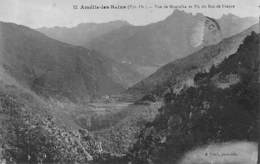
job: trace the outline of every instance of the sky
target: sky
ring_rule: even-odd
[[[69,27],[74,26],[80,23],[95,22],[97,23],[106,22],[117,20],[124,20],[135,25],[143,25],[159,21],[164,19],[172,13],[174,9],[156,8],[155,5],[159,6],[162,5],[175,5],[173,6],[189,5],[193,7],[186,9],[181,8],[181,10],[195,14],[199,12],[214,18],[218,18],[225,14],[231,13],[238,16],[243,17],[253,16],[256,17],[260,16],[260,0],[0,0],[0,21],[11,22],[28,26],[34,28],[44,27],[63,26]],[[99,6],[102,5],[131,5],[133,6],[146,5],[152,8],[148,8],[122,9],[73,9],[73,5],[88,5],[86,6],[95,5]],[[222,8],[218,9],[210,8],[193,8],[197,5],[204,5],[208,6],[208,4],[213,5],[235,5],[235,8]]]

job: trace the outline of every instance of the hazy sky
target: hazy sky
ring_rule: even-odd
[[[138,25],[142,25],[158,21],[163,19],[172,13],[174,9],[160,9],[156,8],[146,9],[132,9],[128,10],[126,9],[122,10],[118,9],[111,10],[74,10],[72,6],[75,5],[99,5],[103,4],[105,5],[118,4],[127,5],[131,4],[136,5],[143,4],[141,5],[149,4],[149,6],[160,5],[192,5],[196,4],[203,5],[213,4],[212,5],[218,4],[223,5],[221,4],[236,5],[235,9],[207,9],[209,8],[201,9],[186,9],[187,12],[197,13],[198,12],[204,13],[205,15],[217,18],[223,14],[230,13],[243,17],[250,16],[259,16],[260,10],[259,6],[260,4],[259,0],[0,0],[0,21],[13,22],[29,26],[35,28],[43,26],[74,26],[79,23],[86,22],[106,22],[114,20],[125,20],[132,24]]]

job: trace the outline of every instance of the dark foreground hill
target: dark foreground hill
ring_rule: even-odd
[[[1,45],[0,54],[0,65],[7,73],[13,77],[22,85],[32,90],[38,94],[46,96],[65,97],[74,101],[79,100],[86,100],[90,97],[106,94],[117,93],[121,91],[131,83],[134,83],[136,79],[139,75],[130,69],[107,58],[94,51],[60,42],[50,38],[41,33],[23,26],[19,26],[14,24],[0,22],[0,41]]]
[[[98,154],[98,145],[88,132],[85,130],[70,130],[65,127],[57,126],[55,117],[49,112],[53,109],[49,107],[48,103],[29,90],[25,89],[21,86],[8,83],[1,79],[0,82],[0,147],[1,145],[0,154],[0,163],[13,163],[11,164],[25,163],[86,163],[94,159]]]
[[[178,94],[170,93],[166,94],[164,99],[165,105],[159,110],[160,114],[158,114],[154,121],[148,123],[141,133],[132,151],[132,162],[139,164],[153,163],[168,164],[175,164],[183,156],[185,152],[189,151],[199,146],[214,143],[220,143],[230,141],[250,141],[257,142],[258,139],[257,134],[258,130],[257,123],[257,118],[259,110],[259,63],[259,36],[254,31],[250,36],[246,37],[242,45],[239,46],[237,52],[227,58],[217,66],[212,66],[208,72],[201,72],[196,74],[194,78],[195,86],[184,89]]]

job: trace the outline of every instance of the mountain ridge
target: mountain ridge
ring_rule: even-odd
[[[135,80],[135,76],[140,76],[123,65],[118,64],[111,60],[94,51],[91,51],[79,46],[75,46],[52,39],[39,32],[23,26],[10,23],[0,23],[1,45],[0,63],[7,73],[13,77],[23,85],[33,90],[38,93],[45,95],[52,95],[64,96],[73,99],[78,98],[89,99],[89,96],[104,94],[108,94],[122,91],[126,84],[128,80]]]
[[[59,40],[66,43],[73,44],[71,45],[83,46],[87,45],[89,41],[95,38],[110,32],[121,27],[127,26],[131,26],[128,22],[124,21],[110,21],[112,22],[104,23],[81,23],[73,27],[61,27],[57,26],[49,28],[48,27],[44,27],[36,29],[36,30],[41,32],[54,39]]]
[[[118,62],[129,66],[146,77],[152,73],[161,66],[169,62],[186,56],[202,48],[203,46],[203,40],[199,41],[196,34],[203,24],[205,17],[202,13],[198,13],[194,15],[190,13],[176,9],[169,16],[162,20],[157,22],[142,26],[125,25],[112,30],[97,37],[90,39],[88,43],[79,41],[78,44],[85,47],[96,50]],[[257,22],[257,19],[253,18],[241,18],[233,19],[231,15],[227,15],[215,20],[222,26],[223,37],[229,37],[244,30]],[[80,36],[80,38],[88,39],[88,35],[84,36]],[[55,34],[51,35],[48,36],[55,38]],[[214,36],[211,36],[210,40],[214,40]],[[78,31],[82,31],[82,29],[78,29]],[[72,40],[68,40],[68,42],[72,42]]]
[[[163,95],[165,91],[172,87],[177,92],[185,86],[193,85],[192,79],[196,72],[209,69],[213,64],[217,64],[222,61],[226,57],[227,57],[236,51],[243,39],[253,31],[258,31],[258,24],[257,24],[240,33],[229,38],[225,39],[218,44],[205,47],[194,53],[184,58],[176,60],[164,66],[159,69],[153,74],[128,89],[125,93],[142,96],[148,94]]]

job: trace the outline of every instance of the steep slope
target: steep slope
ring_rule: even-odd
[[[171,15],[164,20],[156,23],[145,26],[121,28],[98,38],[93,40],[90,44],[90,48],[92,48],[104,52],[110,57],[120,62],[136,65],[140,70],[144,66],[149,66],[152,68],[156,68],[178,58],[182,58],[195,51],[201,48],[204,45],[194,45],[193,40],[194,33],[196,33],[199,27],[198,26],[205,17],[201,14],[194,15],[183,12],[184,11],[175,10],[172,15]],[[226,16],[216,21],[220,21],[222,36],[226,37],[235,34],[234,32],[240,32],[251,26],[257,22],[257,19],[249,18],[237,18],[230,22],[226,20]]]
[[[94,51],[91,51],[81,47],[77,47],[54,40],[49,38],[43,34],[23,26],[19,26],[14,24],[0,22],[0,43],[1,47],[0,52],[0,64],[2,68],[24,86],[31,89],[37,93],[45,96],[66,97],[72,100],[88,99],[91,96],[114,93],[121,91],[125,86],[129,85],[129,80],[135,81],[137,74],[126,67],[111,60],[101,55]]]
[[[6,79],[0,79],[0,133],[1,131],[0,140],[0,162],[4,163],[71,163],[76,162],[81,163],[85,163],[93,159],[98,154],[97,151],[96,143],[89,133],[87,131],[75,129],[74,130],[68,129],[65,126],[61,127],[56,124],[56,118],[50,113],[51,109],[49,107],[48,103],[29,90],[18,85],[14,84]]]
[[[94,39],[99,37],[112,31],[121,28],[121,27],[130,26],[127,22],[121,21],[112,21],[114,22],[103,23],[97,24],[99,23],[82,23],[74,27],[69,28],[65,27],[59,27],[47,28],[45,27],[37,29],[39,31],[54,39],[67,43],[75,45],[88,47],[89,42]]]
[[[81,47],[77,47],[70,45],[51,39],[40,33],[26,27],[13,24],[0,22],[0,129],[1,133],[0,138],[0,163],[89,163],[102,155],[100,151],[99,145],[88,131],[81,128],[76,122],[66,115],[68,111],[62,111],[66,108],[71,108],[71,106],[63,106],[68,104],[58,101],[55,98],[75,100],[86,100],[90,96],[98,94],[113,93],[121,90],[122,86],[113,81],[120,82],[120,72],[124,67],[105,57]],[[88,106],[78,105],[83,108],[86,113]],[[112,72],[113,67],[120,70]],[[43,96],[50,98],[46,100]],[[50,100],[56,101],[53,104]]]
[[[176,92],[180,90],[185,86],[189,86],[193,85],[193,78],[196,73],[202,70],[207,70],[214,64],[220,63],[224,58],[236,52],[243,39],[253,31],[259,32],[258,24],[257,24],[242,32],[229,38],[227,38],[220,42],[219,44],[205,47],[198,51],[184,58],[179,59],[164,66],[147,78],[143,80],[127,90],[126,93],[133,95],[139,95],[140,97],[147,94],[154,94],[160,96],[167,92],[170,87]]]
[[[259,95],[260,91],[259,76],[259,65],[260,67],[259,52],[260,36],[253,32],[250,36],[246,37],[243,43],[236,53],[227,58],[219,65],[211,68],[209,72],[203,72],[196,74],[195,79],[196,86],[182,90],[180,94],[168,93],[165,97],[165,105],[159,110],[160,114],[158,114],[154,121],[148,123],[141,133],[137,142],[132,150],[132,162],[140,164],[150,163],[171,164],[177,163],[185,153],[194,149],[194,148],[210,144],[220,143],[234,141],[242,141],[257,142],[258,138],[257,115],[259,111]],[[218,85],[220,83],[230,83],[227,87],[223,88]],[[236,77],[235,83],[233,77]],[[203,163],[203,161],[197,163]]]

